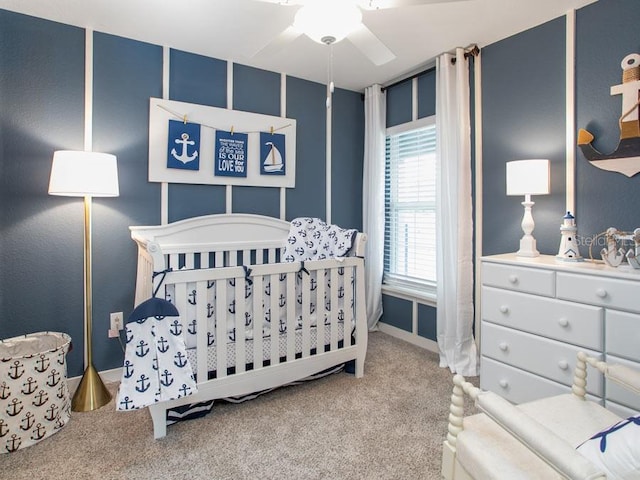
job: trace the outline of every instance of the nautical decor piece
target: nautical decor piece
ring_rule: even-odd
[[[640,228],[636,228],[632,233],[620,231],[614,227],[609,227],[606,232],[607,247],[601,250],[601,257],[606,264],[612,267],[624,266],[624,261],[627,260],[629,266],[635,269],[640,269]]]
[[[285,142],[285,135],[261,132],[260,136],[261,152],[261,175],[285,175],[286,171]]]
[[[247,146],[248,136],[247,134],[222,131],[217,129],[215,144],[215,175],[220,176],[243,177],[247,177]]]
[[[177,309],[169,301],[154,297],[143,302],[135,308],[127,320],[125,357],[116,405],[117,410],[124,411],[142,408],[160,401],[171,400],[195,393],[197,389],[190,363],[187,357],[182,324]]]
[[[525,195],[525,201],[521,203],[524,207],[524,215],[521,224],[524,234],[520,241],[520,247],[516,254],[517,256],[526,257],[536,257],[540,255],[536,247],[536,241],[532,234],[535,226],[532,214],[532,207],[534,203],[531,199],[531,195],[547,194],[550,192],[549,175],[550,164],[549,160],[535,159],[531,160],[522,160],[507,162],[506,167],[506,195]]]
[[[199,170],[200,131],[200,125],[183,121],[169,120],[168,135],[168,145],[167,168],[172,168],[190,170]]]
[[[580,254],[577,241],[577,230],[575,218],[568,210],[560,227],[561,235],[561,240],[559,250],[556,258],[563,261],[584,261]]]
[[[70,404],[67,378],[66,355],[70,348],[71,338],[65,333],[41,332],[0,340],[0,416],[0,453],[10,453],[35,444],[59,431],[70,419]]]
[[[593,166],[605,170],[621,173],[631,178],[640,171],[640,128],[638,108],[640,104],[639,96],[640,86],[640,54],[635,53],[626,56],[621,63],[623,71],[622,84],[611,86],[611,95],[622,95],[622,114],[619,120],[620,134],[620,140],[616,149],[612,153],[604,154],[600,152],[591,145],[595,137],[585,129],[580,129],[578,135],[578,145],[586,158]]]
[[[155,98],[150,98],[149,111],[149,137],[148,178],[150,182],[212,185],[273,187],[278,188],[295,188],[296,170],[296,123],[295,119]]]

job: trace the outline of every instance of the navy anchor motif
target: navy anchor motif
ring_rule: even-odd
[[[32,434],[31,439],[36,441],[42,439],[46,434],[46,428],[40,423],[38,423],[34,429]]]

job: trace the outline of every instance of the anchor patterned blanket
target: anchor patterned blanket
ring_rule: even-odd
[[[182,334],[182,326],[177,318],[162,317],[158,319],[151,317],[144,320],[131,322],[126,325],[127,340],[122,378],[116,403],[117,410],[124,411],[138,409],[160,401],[176,399],[196,392],[197,390],[191,366],[187,358],[185,344]]]
[[[353,229],[344,229],[336,225],[329,225],[320,219],[311,217],[299,217],[292,220],[286,245],[284,249],[283,260],[287,262],[315,260],[322,260],[328,258],[337,258],[345,256],[352,246],[357,230]]]

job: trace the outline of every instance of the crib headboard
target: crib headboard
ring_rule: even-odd
[[[189,269],[272,263],[279,261],[280,250],[284,245],[290,229],[290,222],[272,217],[250,214],[216,214],[180,220],[166,225],[144,226],[130,226],[131,236],[138,246],[138,258],[135,306],[152,296],[152,274],[169,268],[176,269],[185,268]],[[358,232],[349,255],[364,256],[366,235]]]

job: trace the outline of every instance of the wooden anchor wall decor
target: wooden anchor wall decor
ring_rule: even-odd
[[[617,147],[613,152],[606,154],[599,152],[592,144],[594,137],[591,133],[584,129],[579,130],[577,144],[588,161],[594,166],[601,169],[621,173],[630,178],[640,171],[640,125],[639,118],[640,64],[640,54],[635,53],[627,55],[620,64],[623,70],[622,84],[611,86],[611,95],[622,95],[622,114],[619,120],[620,140]]]

